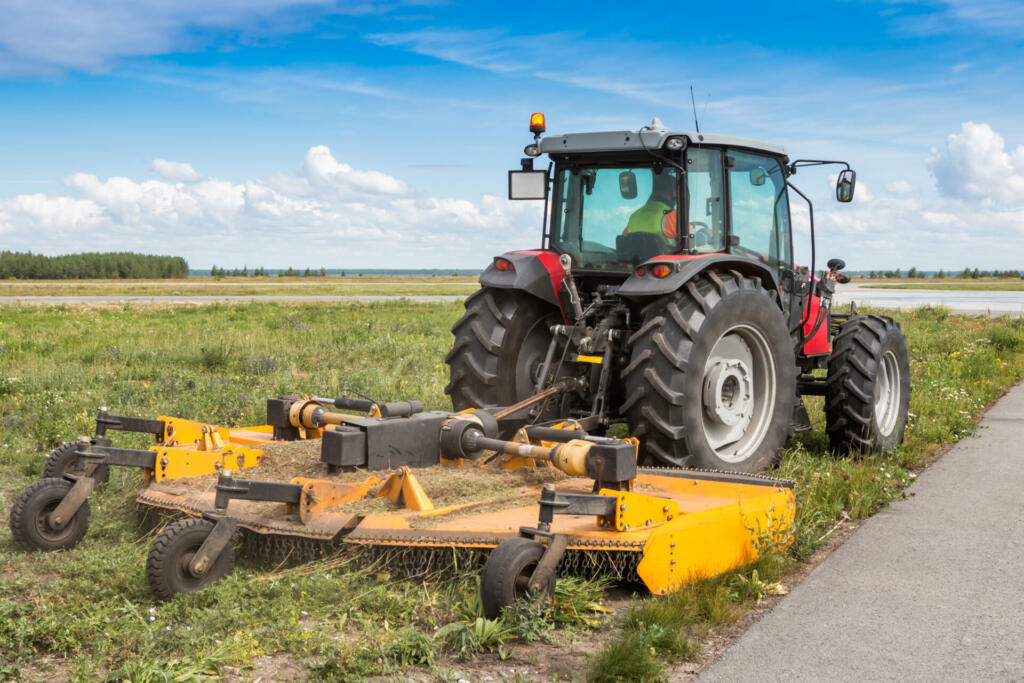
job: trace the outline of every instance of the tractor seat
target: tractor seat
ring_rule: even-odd
[[[671,247],[667,239],[658,234],[647,232],[637,232],[616,236],[616,251],[620,261],[633,262],[639,262],[655,256],[672,252]]]

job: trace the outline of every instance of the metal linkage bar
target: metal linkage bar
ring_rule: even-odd
[[[159,437],[164,437],[165,423],[160,420],[114,415],[109,414],[105,409],[101,407],[96,418],[96,437],[104,437],[108,429],[121,431],[153,434]]]
[[[614,515],[616,502],[615,497],[596,494],[570,494],[557,492],[553,484],[545,484],[541,495],[538,527],[542,531],[549,533],[554,514],[607,516]]]
[[[223,472],[219,477],[216,486],[215,507],[218,512],[225,512],[231,499],[267,502],[281,502],[293,505],[299,504],[303,488],[301,484],[240,479],[235,478]]]

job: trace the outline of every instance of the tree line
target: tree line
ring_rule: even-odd
[[[269,275],[263,267],[258,267],[250,272],[246,265],[241,269],[235,268],[230,270],[213,265],[210,272],[212,277],[246,277],[250,276],[258,277]],[[323,266],[317,270],[308,268],[301,272],[291,266],[286,270],[278,270],[277,277],[295,277],[299,276],[310,277],[327,277],[327,271]],[[340,274],[344,276],[344,271]]]
[[[183,257],[151,255],[128,252],[93,252],[54,256],[20,252],[2,251],[0,255],[0,279],[133,279],[137,278],[156,279],[189,277],[189,265]]]
[[[969,279],[990,278],[1024,278],[1024,274],[1019,270],[1015,269],[1001,270],[980,270],[976,268],[965,268],[959,272],[953,271],[947,272],[942,269],[930,274],[912,267],[904,273],[898,268],[894,270],[879,271],[871,270],[866,277],[870,279],[911,279],[931,277],[940,279],[949,278]]]

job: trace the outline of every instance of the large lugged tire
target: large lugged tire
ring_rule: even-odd
[[[450,381],[445,390],[450,395],[455,410],[510,405],[534,394],[535,383],[551,338],[549,327],[560,319],[558,312],[551,306],[528,294],[513,290],[482,288],[465,301],[465,315],[451,328],[455,338],[453,347],[445,359],[450,368]]]
[[[536,541],[520,537],[515,537],[502,542],[489,555],[481,575],[481,601],[485,616],[489,619],[497,619],[502,608],[513,605],[518,599],[527,599],[537,602],[550,598],[554,591],[554,577],[536,594],[529,593],[528,583],[545,550],[544,546]]]
[[[71,548],[79,543],[88,531],[91,513],[88,500],[85,500],[70,521],[61,529],[55,529],[48,523],[49,515],[71,490],[73,483],[63,478],[44,478],[36,481],[29,485],[16,496],[11,510],[9,524],[15,541],[24,549],[48,551]]]
[[[760,280],[736,273],[707,271],[690,281],[681,290],[652,302],[642,312],[642,327],[630,337],[631,361],[622,373],[627,396],[621,411],[627,415],[632,433],[640,439],[641,464],[750,472],[761,471],[776,464],[780,450],[789,437],[796,390],[796,368],[792,342],[775,292],[764,289]]]
[[[842,324],[833,342],[833,350],[829,360],[825,399],[826,422],[831,448],[842,455],[851,451],[863,454],[885,453],[903,442],[910,399],[910,364],[906,342],[899,325],[889,317],[874,315],[853,315]]]
[[[234,563],[234,549],[229,543],[206,572],[196,578],[187,568],[191,560],[215,525],[208,520],[190,517],[170,524],[156,537],[150,547],[146,565],[146,577],[155,598],[161,601],[168,600],[178,593],[199,591],[232,572]]]

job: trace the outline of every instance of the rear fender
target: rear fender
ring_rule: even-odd
[[[512,264],[513,270],[499,271],[493,262],[484,270],[479,279],[481,286],[524,291],[559,308],[565,319],[565,313],[559,296],[566,274],[560,263],[558,254],[552,251],[542,250],[526,250],[524,251],[508,252],[496,258],[503,258]]]
[[[664,255],[655,257],[646,261],[631,274],[618,291],[621,296],[638,299],[661,296],[678,290],[700,273],[709,270],[735,270],[746,276],[760,278],[765,289],[779,291],[779,285],[776,273],[768,266],[753,260],[732,255],[718,253],[701,255]],[[666,278],[655,278],[651,272],[651,267],[660,264],[668,264],[674,269]],[[643,276],[636,274],[641,267],[645,271]],[[777,301],[781,308],[781,297],[777,297]]]

